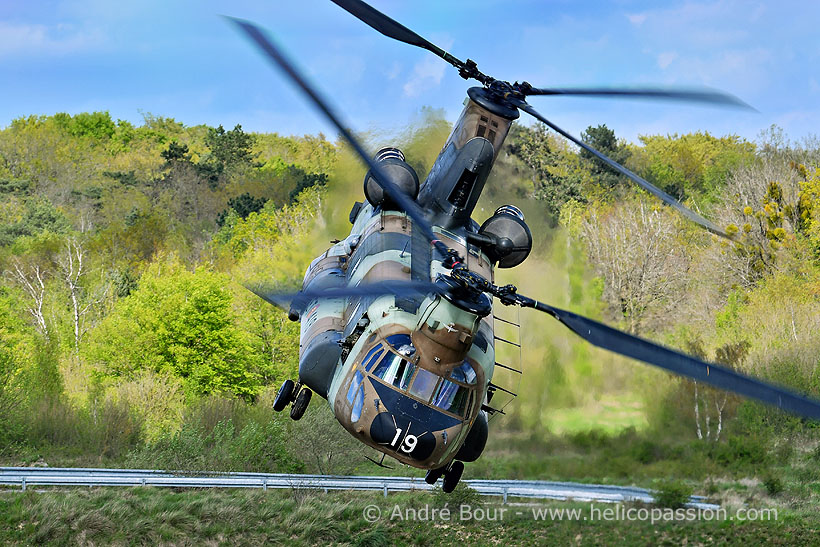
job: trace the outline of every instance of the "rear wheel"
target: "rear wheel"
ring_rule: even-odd
[[[294,389],[294,382],[289,379],[284,381],[276,395],[273,405],[273,411],[280,412],[291,402]]]
[[[457,485],[461,477],[464,470],[464,464],[460,461],[454,461],[450,468],[445,471],[444,474],[442,489],[445,493],[451,493]]]
[[[304,414],[309,404],[313,392],[307,388],[303,388],[296,398],[295,402],[294,402],[290,412],[290,417],[294,420],[299,420]]]

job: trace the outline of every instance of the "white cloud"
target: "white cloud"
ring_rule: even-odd
[[[423,60],[415,65],[411,79],[406,82],[403,89],[405,94],[410,97],[414,97],[420,95],[425,89],[438,86],[443,78],[447,67],[447,64],[437,57],[428,56]]]
[[[634,26],[639,26],[645,22],[647,18],[647,14],[627,14],[627,18]]]
[[[61,55],[95,47],[104,42],[103,34],[99,31],[86,31],[80,30],[69,24],[60,24],[49,26],[38,24],[13,24],[6,22],[0,21],[0,57],[8,55],[32,54]]]
[[[420,61],[414,65],[412,78],[405,83],[403,90],[406,96],[413,97],[420,95],[425,89],[438,86],[441,82],[449,65],[437,57],[429,55],[427,55]],[[451,37],[445,35],[431,36],[431,41],[437,44],[446,51],[450,50],[454,41]]]
[[[671,64],[678,58],[678,54],[675,52],[663,52],[658,55],[657,60],[658,66],[662,69],[666,69]]]
[[[401,74],[402,70],[402,65],[398,61],[394,61],[388,71],[385,74],[388,80],[393,80],[397,78]]]

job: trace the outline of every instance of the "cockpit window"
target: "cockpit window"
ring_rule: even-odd
[[[455,381],[473,385],[476,381],[476,375],[475,371],[469,362],[465,361],[459,366],[452,370],[450,377]]]
[[[412,394],[426,402],[429,401],[435,389],[437,383],[440,377],[425,369],[419,368],[417,374],[409,391]]]
[[[418,367],[411,362],[416,351],[408,334],[396,334],[386,337],[386,344],[379,344],[370,350],[362,361],[362,366],[375,377],[429,404],[451,413],[464,416],[470,404],[472,390],[469,386],[477,384],[477,373],[468,360],[452,370],[447,379],[443,378],[428,370]],[[355,397],[354,390],[350,390],[349,398]]]
[[[371,349],[362,361],[362,365],[364,369],[369,371],[372,367],[378,360],[384,350],[381,344],[379,344]]]
[[[463,415],[468,405],[470,390],[464,387],[449,381],[445,379],[441,382],[432,402],[434,406],[455,414]]]
[[[387,343],[400,354],[408,357],[414,355],[416,350],[412,344],[411,337],[406,334],[397,334],[386,337]]]
[[[392,346],[397,349],[403,345],[412,345],[411,338],[408,334],[395,334],[386,337],[386,341]]]
[[[364,377],[361,372],[357,371],[356,372],[353,379],[351,382],[349,389],[347,393],[347,398],[348,402],[353,403],[356,391],[357,391],[362,383]]]
[[[411,363],[400,356],[388,352],[373,371],[373,375],[397,387],[402,390],[406,390],[412,377],[416,367]]]

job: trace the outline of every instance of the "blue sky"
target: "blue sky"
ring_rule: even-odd
[[[108,110],[115,117],[141,123],[143,112],[172,117],[188,125],[203,123],[286,134],[335,133],[219,14],[251,19],[267,29],[336,105],[354,130],[390,135],[417,118],[422,107],[442,108],[450,121],[456,118],[469,85],[431,53],[383,37],[327,0],[280,1],[34,0],[2,0],[0,12],[0,127],[23,115]],[[757,108],[760,113],[696,106],[603,99],[533,98],[529,101],[554,123],[576,134],[588,126],[606,122],[618,135],[634,141],[638,135],[706,130],[717,135],[734,133],[752,139],[772,124],[778,124],[794,141],[820,132],[820,44],[816,37],[820,4],[803,0],[688,2],[533,0],[414,1],[372,0],[373,5],[462,59],[473,58],[481,70],[497,78],[528,81],[536,86],[611,85],[637,86],[644,84],[709,86],[733,93]]]

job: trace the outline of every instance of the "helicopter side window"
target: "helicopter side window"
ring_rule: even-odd
[[[382,346],[383,345],[379,344],[370,350],[362,361],[362,366],[364,369],[369,371],[375,364],[384,351]]]
[[[418,372],[409,391],[412,394],[425,401],[429,401],[432,394],[440,377],[425,369],[419,368]]]
[[[444,379],[441,383],[433,399],[433,405],[444,410],[458,415],[463,416],[467,408],[470,394],[469,389]]]
[[[373,371],[373,375],[397,387],[402,390],[406,390],[412,377],[416,367],[411,363],[398,355],[388,352],[378,365]]]
[[[356,394],[355,399],[351,413],[351,421],[355,423],[360,419],[363,407],[364,401],[364,390],[363,385],[360,384],[360,386]]]
[[[450,376],[455,381],[470,384],[475,384],[477,376],[475,371],[468,361],[464,361],[461,365],[453,370]]]
[[[364,376],[360,371],[356,371],[350,385],[349,389],[347,393],[347,399],[349,403],[353,403],[356,392],[362,384]]]

